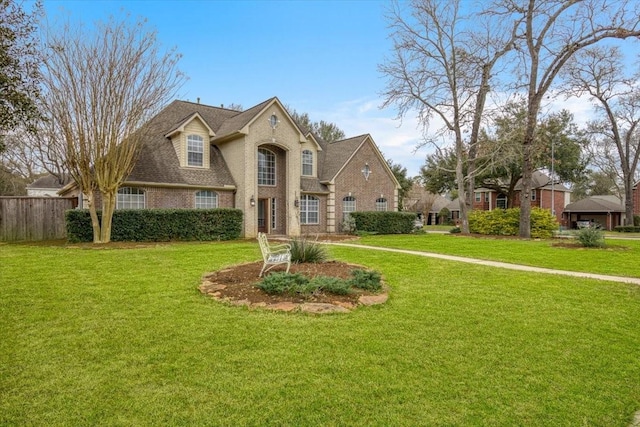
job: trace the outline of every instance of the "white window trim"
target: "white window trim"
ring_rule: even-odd
[[[342,207],[343,221],[349,213],[357,211],[357,201],[355,197],[351,196],[345,196],[342,200]],[[350,210],[346,210],[347,205],[348,207],[347,202],[353,202],[352,209]]]
[[[186,165],[190,167],[205,168],[205,146],[204,139],[201,135],[195,134],[188,134],[186,141]],[[202,160],[201,164],[190,164],[189,155],[191,153],[198,154],[202,154]],[[190,150],[190,142],[198,143],[201,144],[201,152],[194,150]]]
[[[302,170],[301,172],[302,176],[314,176],[314,153],[310,150],[306,149],[302,151],[301,162],[302,166]],[[309,166],[310,168],[310,173],[306,174],[305,171],[305,166]],[[305,162],[305,153],[307,156],[308,162]]]
[[[276,154],[272,151],[266,148],[258,148],[258,157],[257,161],[258,161],[257,179],[258,185],[274,187],[277,186],[277,158]],[[260,183],[260,151],[264,151],[265,155],[269,154],[273,156],[273,184],[269,183]]]
[[[301,196],[300,203],[300,223],[303,225],[318,225],[320,222],[320,201],[318,197],[311,195],[305,195],[307,194]],[[309,209],[310,201],[314,201],[316,209],[314,212],[317,213],[317,218],[315,222],[309,222],[309,213],[311,212]]]
[[[194,207],[197,209],[214,209],[218,208],[219,198],[218,193],[214,191],[208,190],[201,190],[195,192],[194,197]],[[214,200],[214,206],[210,207],[211,206],[198,206],[199,195],[207,200],[210,199]],[[201,193],[211,193],[205,196]]]
[[[376,211],[388,211],[388,203],[386,198],[377,198],[376,201]]]
[[[146,209],[146,191],[140,188],[134,187],[122,187],[117,190],[116,197],[116,209]],[[135,207],[132,207],[133,203],[131,196],[137,196],[136,198]],[[140,195],[142,198],[142,206],[140,206]],[[121,206],[125,204],[130,206],[125,207]],[[129,196],[125,202],[124,198],[127,196]],[[135,190],[135,193],[132,191]]]

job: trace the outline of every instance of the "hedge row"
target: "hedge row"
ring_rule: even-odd
[[[471,233],[475,233],[489,235],[500,235],[513,236],[518,235],[519,231],[520,217],[520,208],[513,208],[511,209],[495,209],[490,211],[474,210],[469,213],[469,228]],[[534,207],[531,210],[531,221],[530,225],[531,233],[531,237],[538,238],[547,238],[552,237],[554,231],[558,230],[558,224],[555,218],[549,210]]]
[[[640,233],[640,226],[634,226],[636,225],[632,226],[618,226],[614,227],[614,230],[618,232],[636,233]]]
[[[242,211],[237,209],[141,209],[137,210],[116,210],[113,215],[111,241],[159,241],[182,240],[200,240],[204,241],[237,239],[241,235],[243,216]],[[68,239],[72,242],[89,242],[93,240],[93,232],[89,210],[70,210],[66,212],[66,223]],[[101,220],[101,210],[98,215]]]
[[[407,234],[414,232],[414,223],[416,219],[416,213],[408,212],[384,211],[367,211],[365,212],[351,212],[350,215],[355,221],[355,231],[382,234]]]

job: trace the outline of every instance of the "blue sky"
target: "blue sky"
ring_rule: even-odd
[[[87,24],[106,19],[111,15],[122,18],[129,12],[132,20],[140,16],[148,19],[149,26],[157,30],[160,41],[164,47],[176,47],[183,56],[179,67],[189,78],[180,91],[179,98],[214,105],[236,103],[248,108],[274,96],[299,112],[308,112],[312,120],[326,120],[336,123],[349,136],[370,133],[386,157],[407,167],[410,176],[416,175],[427,153],[426,148],[412,154],[422,136],[413,117],[401,122],[395,119],[396,112],[391,109],[380,110],[385,79],[376,69],[391,49],[384,13],[388,3],[380,0],[331,1],[74,1],[46,0],[44,6],[50,23],[68,16],[72,22],[80,20]]]

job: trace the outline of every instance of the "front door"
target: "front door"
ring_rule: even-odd
[[[267,226],[269,222],[268,219],[268,199],[259,198],[257,203],[258,211],[258,232],[268,233],[268,228]]]

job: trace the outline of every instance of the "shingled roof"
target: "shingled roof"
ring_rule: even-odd
[[[72,181],[70,175],[64,175],[63,180],[61,184],[59,178],[51,174],[46,174],[33,182],[27,186],[27,188],[34,189],[61,189],[65,185]]]
[[[318,174],[321,181],[331,181],[338,173],[341,169],[353,155],[369,135],[366,134],[350,138],[329,143],[319,140],[322,150],[319,154],[322,172]]]
[[[564,210],[572,212],[625,212],[625,208],[618,197],[609,195],[607,196],[592,196],[567,205]]]
[[[537,171],[532,172],[532,177],[531,188],[534,189],[544,188],[547,189],[551,189],[551,178],[543,172]],[[565,192],[572,191],[561,183],[555,182],[554,187],[555,191],[567,191]],[[516,183],[515,188],[517,190],[522,190],[522,178]]]
[[[210,151],[210,169],[189,169],[181,168],[173,146],[165,136],[178,127],[188,118],[197,112],[212,130],[216,132],[226,120],[240,114],[236,111],[183,101],[174,101],[146,124],[143,130],[148,133],[139,157],[126,182],[136,182],[213,187],[236,186],[232,176],[219,150],[213,145]]]

